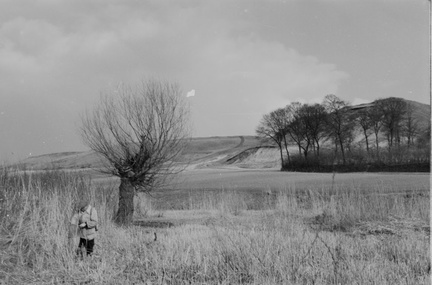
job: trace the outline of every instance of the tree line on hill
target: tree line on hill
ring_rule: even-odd
[[[429,161],[430,153],[430,120],[427,125],[415,115],[415,108],[414,104],[403,99],[393,97],[375,100],[373,103],[354,106],[332,94],[326,96],[321,104],[304,104],[295,102],[264,115],[256,129],[256,134],[264,140],[269,140],[276,144],[280,153],[282,170],[313,171],[430,171]],[[298,153],[290,153],[289,148],[292,144],[298,147]]]

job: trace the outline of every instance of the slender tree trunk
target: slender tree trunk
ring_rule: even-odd
[[[401,143],[401,135],[399,130],[399,126],[398,129],[396,133],[396,139],[398,147],[400,147]]]
[[[366,137],[366,145],[367,153],[369,153],[369,144],[368,137]]]
[[[121,178],[121,182],[119,188],[119,205],[117,214],[115,220],[117,224],[122,225],[126,225],[132,223],[133,216],[134,210],[134,198],[135,190],[128,178]]]
[[[368,136],[366,130],[364,130],[364,133],[366,145],[367,153],[369,153],[369,147]]]
[[[310,143],[309,141],[303,149],[304,157],[307,164],[308,164],[308,156],[310,144]]]
[[[320,141],[316,140],[316,153],[318,158],[319,158],[320,152],[320,147],[319,142]]]
[[[284,138],[284,144],[287,155],[288,162],[288,166],[291,162],[290,161],[290,156],[287,144],[286,137],[285,135]]]
[[[284,162],[283,155],[282,145],[280,144],[279,144],[279,147],[281,159],[281,167],[283,170],[284,166]]]
[[[394,142],[395,146],[399,147],[400,145],[400,141],[399,132],[397,128],[395,131],[394,140]]]
[[[334,139],[335,146],[334,150],[335,148],[334,157],[335,157],[334,162],[335,160],[338,164],[339,162],[339,160],[337,156],[338,152],[338,144],[336,136]]]
[[[375,132],[376,149],[377,154],[377,158],[379,161],[379,139],[378,137],[379,133],[377,132]]]
[[[393,130],[391,130],[390,135],[390,145],[389,143],[390,149],[393,145],[394,137]]]
[[[343,164],[344,165],[346,164],[345,155],[344,149],[343,142],[340,136],[339,137],[339,142],[342,156]]]

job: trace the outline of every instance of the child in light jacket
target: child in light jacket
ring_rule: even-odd
[[[94,246],[97,229],[98,220],[97,213],[96,209],[91,206],[89,200],[83,199],[77,204],[77,212],[72,216],[71,221],[70,220],[72,229],[76,229],[78,225],[78,232],[80,239],[78,247],[80,252],[81,247],[85,247],[88,256],[92,255]]]

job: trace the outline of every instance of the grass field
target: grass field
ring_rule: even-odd
[[[279,284],[430,284],[430,203],[429,194],[430,182],[428,174],[382,174],[374,173],[338,174],[282,173],[273,169],[263,170],[246,170],[226,167],[188,171],[179,176],[171,187],[153,193],[152,197],[139,195],[136,200],[135,226],[124,228],[116,226],[110,221],[116,209],[116,180],[99,179],[93,180],[84,174],[59,172],[37,173],[32,175],[3,172],[0,181],[0,217],[1,221],[0,252],[0,279],[3,284]],[[75,198],[84,193],[89,194],[101,217],[99,235],[96,241],[96,252],[93,257],[80,260],[73,254],[78,240],[69,240],[66,231]]]

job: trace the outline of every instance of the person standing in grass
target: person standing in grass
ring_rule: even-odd
[[[71,222],[70,236],[72,236],[78,227],[78,232],[80,239],[77,252],[82,255],[81,249],[85,248],[87,256],[91,256],[93,252],[94,247],[98,221],[97,212],[95,208],[91,206],[88,199],[82,199],[77,203],[76,212],[72,217],[70,222]]]

